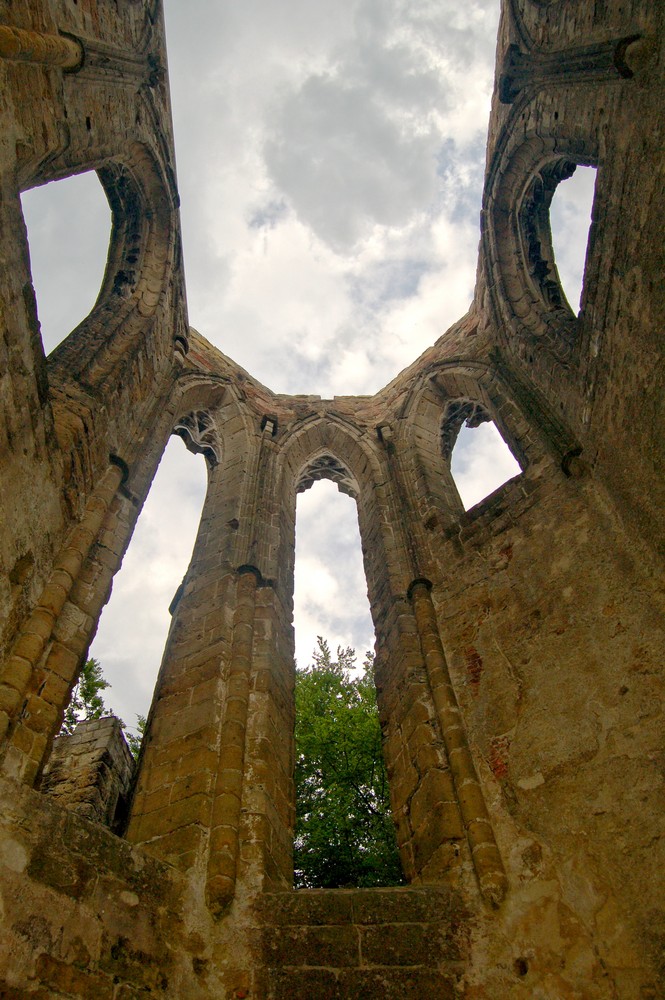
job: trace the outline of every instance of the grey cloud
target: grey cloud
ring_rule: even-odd
[[[267,228],[272,228],[288,214],[288,207],[286,203],[283,199],[274,199],[266,202],[259,208],[252,211],[248,220],[248,227],[256,229]]]
[[[264,146],[265,165],[274,184],[289,200],[301,221],[338,252],[347,253],[376,226],[402,227],[430,207],[437,193],[436,157],[441,117],[451,110],[455,94],[477,78],[477,70],[469,71],[470,62],[488,71],[492,56],[478,40],[478,16],[493,7],[472,2],[469,12],[460,14],[457,4],[431,5],[414,5],[366,0],[358,5],[355,20],[356,37],[329,51],[329,70],[312,74],[275,100]],[[465,65],[465,78],[442,74],[442,65]]]
[[[356,80],[358,84],[370,86],[376,103],[386,105],[392,112],[412,114],[423,120],[432,108],[443,111],[448,101],[447,91],[439,74],[423,64],[422,54],[402,43],[383,46],[377,45],[376,39],[369,38],[359,42],[347,51],[345,61],[338,69],[338,73],[348,80]]]
[[[390,259],[373,264],[360,275],[353,274],[349,280],[349,295],[354,304],[374,312],[382,310],[392,300],[409,298],[417,293],[422,277],[432,269],[432,260],[408,258],[401,259]]]
[[[396,226],[406,224],[415,212],[424,210],[432,199],[435,189],[432,136],[415,136],[405,131],[381,109],[368,87],[351,87],[332,77],[310,77],[299,91],[291,96],[281,107],[265,150],[266,163],[273,180],[289,199],[302,222],[310,226],[321,239],[338,249],[349,249],[374,225]]]

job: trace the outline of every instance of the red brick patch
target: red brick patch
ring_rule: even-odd
[[[492,737],[490,741],[489,762],[490,768],[497,779],[501,780],[507,776],[510,738],[506,735]]]
[[[483,667],[483,662],[476,648],[472,646],[465,649],[465,664],[469,681],[473,694],[477,694],[479,688]]]

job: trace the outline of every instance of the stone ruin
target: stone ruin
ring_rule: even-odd
[[[326,398],[276,395],[189,328],[186,311],[161,5],[157,0],[0,0],[0,246],[0,473],[2,488],[0,607],[0,997],[17,998],[380,998],[654,1000],[665,995],[663,728],[663,252],[663,5],[645,0],[503,0],[488,143],[476,292],[470,312],[376,396]],[[292,891],[294,680],[292,610],[296,494],[323,476],[356,498],[376,638],[376,685],[400,856],[407,885],[393,889]],[[52,743],[163,449],[174,432],[207,457],[209,488],[194,554],[177,602],[151,710],[138,776],[122,825],[95,783],[110,754],[88,732],[88,798],[53,793],[60,758]],[[94,310],[46,360],[41,344],[19,192],[88,169],[96,169],[113,211],[106,275]],[[556,185],[580,164],[598,167],[581,314],[576,318],[563,296],[552,252],[548,209]],[[494,421],[523,470],[482,503],[465,512],[451,475],[448,457],[460,425],[466,419]]]

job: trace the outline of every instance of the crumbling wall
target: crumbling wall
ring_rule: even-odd
[[[62,734],[55,738],[52,752],[42,775],[39,789],[66,808],[72,809],[88,819],[101,823],[117,832],[121,832],[128,809],[135,767],[135,763],[123,734],[120,720],[113,716],[80,721],[72,734]]]

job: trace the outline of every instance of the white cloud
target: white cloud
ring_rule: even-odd
[[[498,8],[495,2],[409,4],[404,0],[341,0],[334,8],[290,0],[277,4],[263,0],[217,9],[201,2],[185,7],[170,0],[166,14],[191,323],[265,383],[283,392],[375,391],[426,345],[432,328],[437,336],[469,305],[468,276],[475,272],[478,218]],[[361,344],[372,361],[365,385],[344,389],[335,374],[340,356]],[[419,280],[428,271],[449,285],[447,303],[423,328],[423,301],[434,283]],[[409,353],[394,349],[393,339],[417,347]],[[442,223],[455,231],[442,243],[438,231]],[[442,275],[445,254],[454,264]]]

